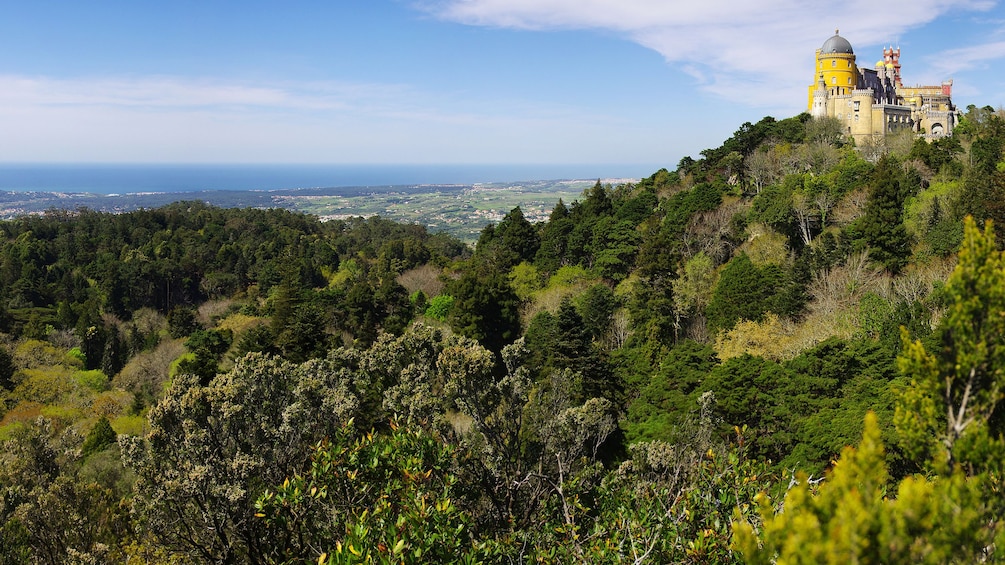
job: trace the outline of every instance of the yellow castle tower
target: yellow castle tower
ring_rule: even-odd
[[[850,94],[857,86],[859,73],[855,62],[856,58],[851,45],[847,40],[839,35],[839,30],[835,30],[835,35],[828,39],[821,48],[816,51],[816,65],[818,80],[809,87],[810,106],[812,109],[812,98],[814,92],[822,81],[828,91],[834,94]]]

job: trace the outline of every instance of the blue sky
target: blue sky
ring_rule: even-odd
[[[900,45],[905,84],[935,84],[952,77],[957,105],[1005,105],[1005,9],[990,0],[915,0],[907,13],[878,2],[849,0],[839,19],[834,1],[752,0],[740,6],[733,0],[488,0],[168,1],[0,1],[0,162],[297,163],[604,163],[675,167],[680,158],[719,144],[742,124],[769,115],[784,118],[803,111],[813,71],[813,52],[837,29],[852,43],[860,64],[873,65],[885,44]]]

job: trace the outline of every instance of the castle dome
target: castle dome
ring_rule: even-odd
[[[821,54],[836,53],[853,54],[853,50],[851,44],[844,38],[837,34],[837,30],[835,30],[835,35],[826,40],[821,49]]]

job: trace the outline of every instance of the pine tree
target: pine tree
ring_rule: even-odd
[[[866,205],[865,213],[858,226],[865,244],[869,247],[871,257],[882,264],[893,273],[899,272],[907,263],[911,250],[911,240],[902,221],[902,211],[907,189],[905,179],[896,162],[892,158],[884,157],[877,164],[872,177],[872,190]]]

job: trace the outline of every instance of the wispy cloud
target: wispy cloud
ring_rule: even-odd
[[[315,83],[261,85],[257,84],[224,82],[205,79],[156,76],[126,77],[84,77],[72,79],[0,75],[0,103],[10,105],[136,107],[171,109],[211,108],[218,111],[237,110],[244,108],[267,108],[292,111],[309,110],[348,110],[363,105],[377,105],[389,98],[404,98],[408,91],[406,87],[398,85]]]
[[[946,76],[951,76],[960,72],[979,68],[994,60],[1005,58],[1005,41],[995,41],[988,43],[947,50],[929,58],[928,62],[932,71],[940,73]]]
[[[840,14],[855,14],[850,17],[835,14],[833,23],[820,14],[834,14],[834,3],[828,0],[767,0],[739,3],[734,0],[706,0],[698,2],[655,0],[441,0],[421,3],[423,7],[444,19],[470,25],[537,30],[564,29],[596,29],[615,33],[658,52],[668,61],[693,77],[700,88],[724,98],[752,105],[769,106],[779,99],[779,90],[789,99],[800,100],[808,81],[808,61],[812,54],[843,20],[850,27],[841,33],[855,45],[874,45],[893,41],[912,28],[931,22],[951,12],[988,10],[995,5],[992,0],[918,0],[905,10],[902,4],[857,0],[843,2]]]
[[[511,159],[533,162],[555,147],[572,146],[568,139],[597,137],[615,118],[584,119],[581,109],[571,106],[516,100],[468,99],[461,93],[428,92],[412,86],[397,84],[318,82],[263,84],[165,76],[56,78],[0,75],[0,123],[4,123],[4,135],[0,137],[0,161],[30,160],[32,155],[45,154],[52,160],[159,161],[293,161],[490,162],[509,145],[523,149],[523,155]],[[533,140],[526,139],[526,131],[552,132]],[[571,156],[557,157],[566,161],[576,160]]]

